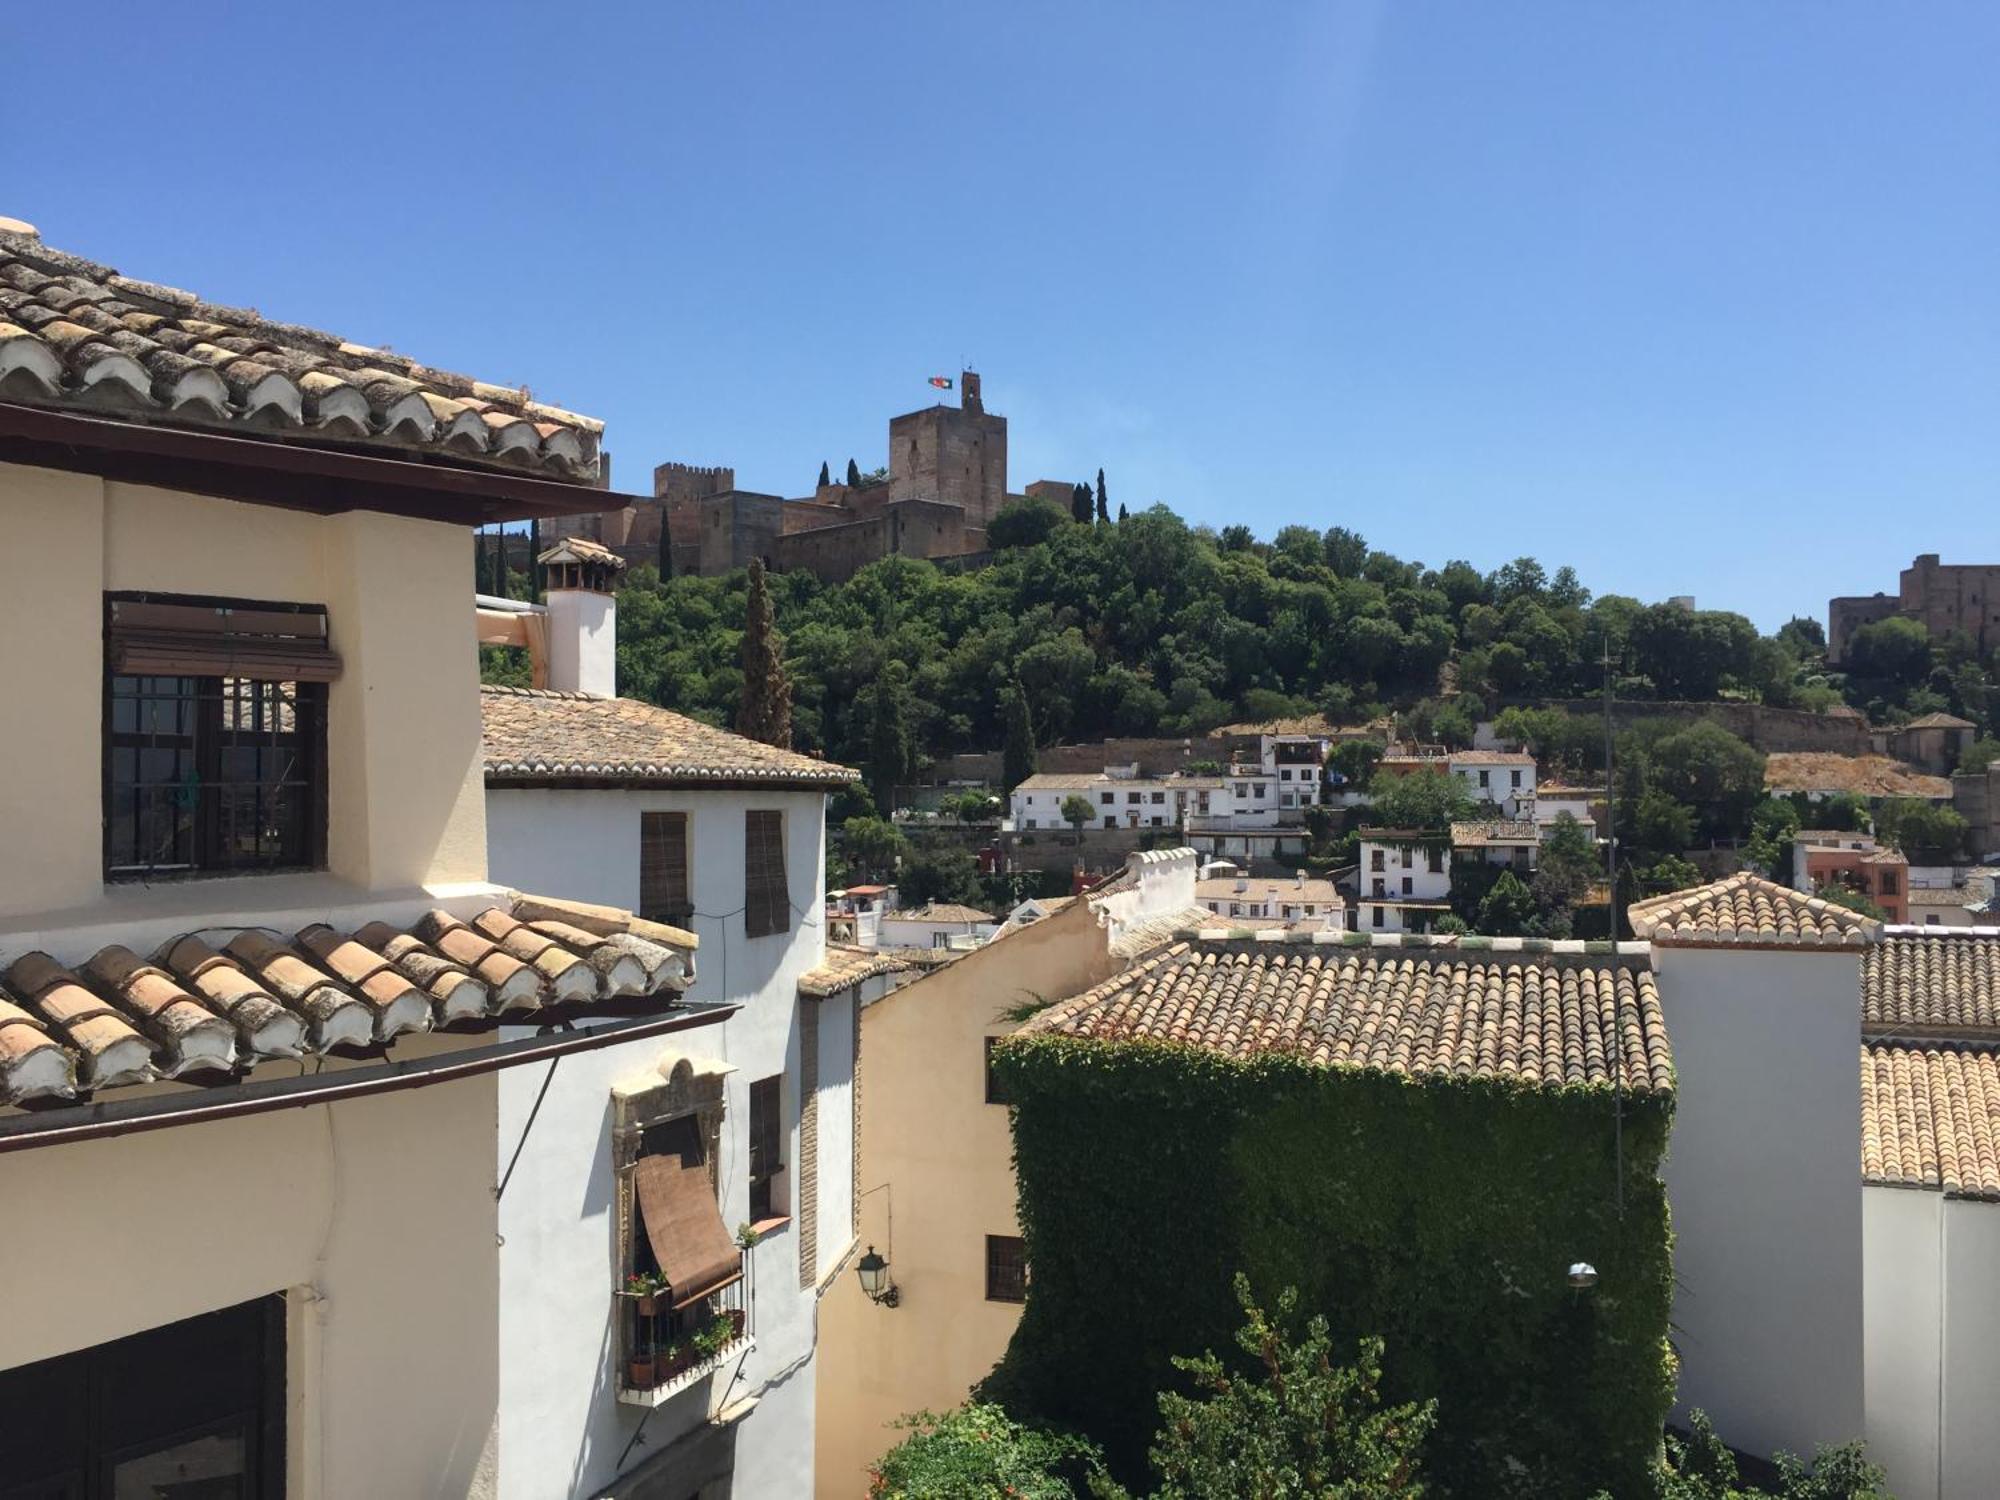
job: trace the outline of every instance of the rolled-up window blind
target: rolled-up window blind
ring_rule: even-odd
[[[118,675],[220,677],[272,681],[329,682],[340,676],[341,660],[329,644],[326,612],[320,608],[289,610],[267,606],[228,606],[142,600],[112,599],[107,646],[111,671]]]

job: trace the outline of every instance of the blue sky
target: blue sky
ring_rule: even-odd
[[[1740,609],[1768,628],[1837,594],[1887,588],[1915,553],[2000,561],[2000,8],[1970,5],[1008,4],[924,4],[41,7],[9,18],[15,55],[70,62],[15,70],[0,116],[0,212],[37,222],[49,242],[209,296],[395,348],[607,419],[619,488],[644,490],[659,460],[734,465],[743,487],[803,494],[822,461],[883,463],[886,417],[932,399],[924,378],[972,362],[1010,426],[1012,483],[1106,471],[1114,503],[1166,502],[1201,523],[1348,525],[1407,558],[1574,563],[1591,588]]]

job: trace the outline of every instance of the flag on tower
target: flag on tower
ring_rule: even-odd
[[[929,384],[933,387],[944,390],[951,390],[953,386],[953,381],[950,377],[934,376],[929,378]]]

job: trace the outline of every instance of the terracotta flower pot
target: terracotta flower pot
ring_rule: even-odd
[[[644,1293],[636,1296],[635,1300],[637,1311],[641,1316],[651,1317],[657,1314],[658,1308],[658,1293]]]
[[[731,1326],[731,1342],[741,1338],[744,1333],[746,1321],[745,1311],[741,1309],[725,1309],[723,1315]]]
[[[632,1388],[641,1390],[650,1389],[659,1383],[656,1359],[651,1355],[645,1356],[633,1356],[628,1359],[628,1383]]]

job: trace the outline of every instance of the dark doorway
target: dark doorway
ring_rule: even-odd
[[[274,1295],[0,1374],[0,1500],[278,1500],[284,1493],[285,1306],[282,1295]]]

